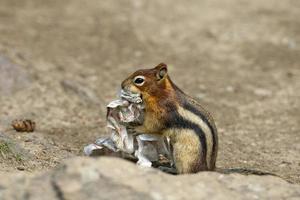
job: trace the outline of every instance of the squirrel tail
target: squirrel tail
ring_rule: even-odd
[[[267,176],[274,176],[282,179],[288,182],[289,183],[293,184],[293,182],[281,176],[270,172],[258,170],[257,169],[239,168],[229,168],[225,169],[218,168],[217,167],[215,171],[220,173],[227,174],[231,174],[236,173],[244,175],[250,175]]]
[[[273,173],[259,170],[254,169],[242,168],[229,168],[225,169],[217,168],[216,171],[220,173],[226,174],[230,174],[235,173],[246,175],[257,175],[261,176],[268,175],[275,176],[279,177],[279,176]]]

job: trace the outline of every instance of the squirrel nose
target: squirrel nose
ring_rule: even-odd
[[[123,89],[125,89],[125,85],[123,81],[121,84],[121,89],[125,90]]]
[[[124,80],[121,84],[121,88],[124,90],[125,90],[129,87],[127,87],[128,83],[128,80]]]

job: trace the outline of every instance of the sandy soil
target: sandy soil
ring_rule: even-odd
[[[243,167],[263,170],[278,174],[292,182],[300,183],[300,6],[300,1],[292,0],[281,1],[277,0],[226,0],[222,1],[210,0],[176,1],[172,0],[156,1],[136,0],[130,1],[88,0],[49,0],[45,1],[31,0],[0,0],[0,152],[0,163],[1,171],[13,171],[17,170],[34,171],[46,170],[54,167],[66,158],[82,155],[82,146],[105,134],[105,105],[115,97],[121,81],[129,74],[139,68],[152,67],[161,62],[169,64],[169,72],[175,83],[188,93],[198,98],[206,108],[212,112],[219,130],[220,144],[217,166],[221,168]],[[30,118],[37,122],[37,131],[32,133],[20,133],[10,130],[10,121],[19,118]]]

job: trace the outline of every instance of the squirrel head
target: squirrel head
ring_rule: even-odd
[[[144,69],[136,71],[122,82],[121,86],[123,90],[131,92],[140,94],[143,100],[146,101],[150,98],[160,97],[164,97],[169,94],[172,89],[172,84],[169,78],[167,71],[167,65],[163,63],[161,63],[155,67],[151,69]]]

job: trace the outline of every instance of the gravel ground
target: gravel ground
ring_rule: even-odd
[[[18,170],[33,171],[47,170],[56,166],[66,158],[82,155],[82,147],[105,133],[105,105],[115,97],[121,82],[128,75],[137,69],[152,67],[161,62],[168,63],[171,78],[187,93],[197,98],[214,116],[219,131],[220,145],[217,166],[221,168],[229,168],[242,167],[267,171],[277,174],[294,183],[300,183],[300,55],[300,1],[292,0],[281,1],[277,0],[253,1],[237,0],[208,0],[176,1],[172,0],[156,1],[136,0],[130,1],[88,0],[44,0],[0,0],[0,163],[1,171],[14,171]],[[10,121],[20,118],[33,119],[37,124],[37,130],[32,133],[18,133],[10,129]]]

